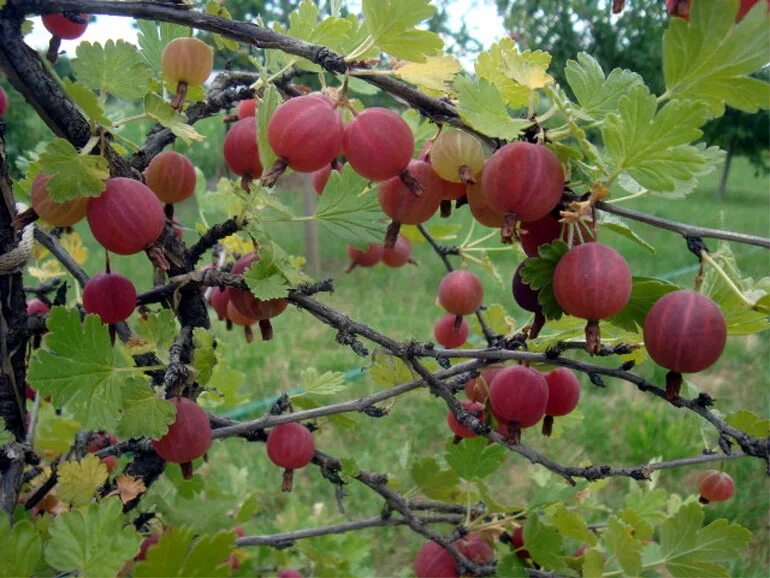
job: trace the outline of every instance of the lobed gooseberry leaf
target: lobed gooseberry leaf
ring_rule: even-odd
[[[284,32],[290,36],[301,39],[313,44],[324,46],[335,51],[339,51],[347,46],[347,41],[353,25],[352,21],[347,19],[333,16],[328,17],[319,22],[319,9],[311,0],[302,0],[298,7],[289,14],[289,28],[285,29],[279,25],[273,26],[276,30]],[[322,72],[322,67],[305,59],[293,57],[298,67],[313,72]]]
[[[603,533],[602,537],[609,551],[615,555],[619,563],[626,573],[631,576],[636,576],[640,575],[642,562],[641,556],[642,542],[635,537],[633,528],[615,516],[613,516],[608,519],[607,527]]]
[[[97,43],[81,42],[76,49],[77,58],[72,61],[72,68],[79,82],[104,94],[109,94],[125,100],[135,100],[144,96],[148,90],[149,83],[152,77],[152,72],[139,52],[132,44],[122,40],[114,41],[109,39],[104,45]]]
[[[161,309],[160,311],[147,314],[139,317],[138,321],[134,325],[135,335],[140,338],[162,359],[167,359],[167,353],[177,335],[179,326],[176,317],[171,309]]]
[[[15,578],[21,576],[33,576],[42,555],[42,538],[31,521],[26,519],[18,520],[11,524],[6,511],[0,511],[0,561],[0,578]]]
[[[445,459],[452,469],[462,478],[469,481],[485,477],[493,473],[502,465],[503,459],[507,452],[504,446],[497,444],[489,444],[485,437],[466,438],[460,444],[449,443],[446,448]]]
[[[142,478],[135,478],[126,474],[120,474],[115,480],[118,495],[122,503],[125,504],[135,499],[147,490],[147,489]]]
[[[529,101],[530,89],[514,81],[505,71],[507,53],[516,50],[514,42],[510,37],[505,37],[491,45],[489,49],[480,53],[474,66],[476,76],[487,81],[497,87],[499,93],[506,105],[515,108],[527,106]]]
[[[350,430],[356,428],[360,422],[351,414],[340,413],[324,416],[323,419],[327,419],[335,426]],[[318,408],[327,404],[320,401],[315,397],[301,394],[292,397],[292,403],[296,408],[304,410]]]
[[[665,510],[668,493],[662,489],[644,489],[637,483],[629,480],[628,491],[626,494],[624,510],[633,510],[636,515],[651,525],[656,526],[662,522],[665,518],[664,510]]]
[[[314,217],[325,228],[338,237],[350,244],[362,248],[368,243],[381,243],[387,226],[380,222],[383,218],[376,195],[369,188],[368,181],[356,173],[349,164],[343,167],[342,171],[332,171],[323,194],[319,199]]]
[[[527,550],[534,561],[546,567],[557,569],[565,566],[564,558],[560,554],[563,550],[563,539],[560,533],[554,528],[541,522],[539,517],[536,513],[532,513],[528,518],[524,527],[523,538]]]
[[[742,549],[748,545],[752,535],[748,530],[736,524],[732,524],[724,519],[718,519],[703,528],[704,515],[703,508],[697,503],[691,502],[684,505],[671,517],[662,524],[659,530],[659,540],[662,559],[669,573],[675,577],[708,576],[716,576],[728,577],[729,573],[720,563],[730,562],[740,557]]]
[[[608,113],[617,111],[619,98],[629,90],[632,85],[643,84],[643,79],[636,73],[622,69],[613,69],[607,78],[598,62],[587,53],[582,52],[577,55],[577,60],[568,60],[565,69],[565,76],[581,108],[576,112],[586,120],[602,120]]]
[[[161,70],[161,57],[164,49],[171,41],[177,38],[188,37],[191,31],[189,27],[171,23],[163,22],[157,23],[150,20],[136,20],[136,24],[139,29],[138,38],[138,42],[141,48],[141,53],[145,60],[155,72],[159,74]]]
[[[534,289],[539,291],[538,300],[543,309],[544,316],[551,321],[562,317],[563,311],[557,302],[553,292],[552,285],[553,273],[560,259],[569,249],[564,241],[558,240],[548,244],[544,244],[539,247],[539,256],[527,260],[521,271],[522,279]]]
[[[526,578],[530,576],[524,560],[516,554],[512,553],[501,558],[497,566],[497,575],[506,577],[507,578]]]
[[[47,186],[51,199],[56,202],[63,202],[81,196],[92,197],[99,196],[105,189],[105,181],[109,176],[109,169],[107,161],[99,156],[78,154],[77,150],[66,139],[56,139],[47,144],[36,163],[37,172],[50,176]]]
[[[341,372],[337,372],[327,371],[320,375],[317,369],[310,367],[303,370],[300,374],[303,389],[305,395],[325,396],[340,393],[346,389],[345,375]]]
[[[184,577],[213,577],[230,575],[230,566],[228,557],[234,548],[235,534],[231,531],[222,531],[216,534],[206,534],[198,535],[192,528],[182,527],[171,527],[164,532],[157,543],[147,551],[146,559],[135,566],[134,574],[137,578]]]
[[[58,476],[57,497],[64,502],[76,507],[87,505],[93,500],[95,491],[104,483],[108,476],[107,468],[97,456],[88,453],[84,458],[78,461],[66,461],[60,465],[57,472]]]
[[[434,16],[436,9],[428,0],[363,0],[362,7],[364,23],[370,37],[370,43],[394,57],[414,62],[424,62],[429,55],[442,50],[444,43],[439,34],[415,28],[424,21]]]
[[[56,569],[62,572],[76,572],[85,577],[99,577],[117,574],[120,569],[139,552],[141,537],[131,524],[126,524],[122,513],[122,502],[116,497],[106,499],[97,504],[92,504],[86,508],[72,510],[58,515],[49,529],[50,539],[45,548],[45,560]]]
[[[644,542],[652,538],[654,531],[654,527],[637,512],[630,508],[625,508],[620,513],[618,518],[633,528],[634,537]]]
[[[612,214],[601,211],[598,214],[598,223],[599,225],[632,241],[652,254],[656,253],[655,248],[640,236],[621,218]]]
[[[458,93],[458,112],[463,120],[481,133],[494,137],[510,140],[516,138],[524,129],[532,124],[531,120],[511,118],[498,89],[495,85],[482,78],[475,82],[466,76],[460,75],[454,79],[454,85]]]
[[[665,97],[703,102],[708,108],[711,117],[724,115],[725,104],[747,112],[755,112],[761,108],[768,108],[770,101],[770,84],[748,76],[767,65],[770,48],[770,37],[767,33],[770,21],[764,2],[758,2],[740,22],[735,23],[736,11],[739,4],[733,0],[713,0],[709,2],[694,2],[691,9],[689,22],[679,18],[672,18],[663,38],[663,69],[666,87]]]
[[[526,87],[529,92],[551,85],[554,81],[553,77],[547,74],[547,69],[551,61],[551,54],[538,50],[534,51],[528,50],[521,52],[513,42],[509,47],[504,48],[501,53],[503,61],[503,72],[517,84],[522,87]]]
[[[711,253],[711,257],[731,280],[733,285],[744,295],[742,299],[715,268],[706,264],[701,290],[703,294],[711,298],[721,309],[726,321],[729,335],[744,335],[762,331],[770,327],[770,318],[762,305],[761,300],[770,293],[770,277],[765,277],[757,281],[751,278],[744,277],[730,248],[728,243],[723,241],[715,252]],[[748,304],[753,303],[753,307]]]
[[[209,0],[206,6],[206,12],[224,19],[231,20],[232,16],[230,12],[225,7],[222,2],[215,0]],[[213,40],[218,50],[228,50],[234,52],[238,50],[239,46],[237,42],[229,38],[227,38],[219,34],[213,34]]]
[[[429,57],[423,63],[408,63],[395,69],[394,74],[403,80],[418,87],[424,91],[435,94],[442,94],[447,92],[448,86],[452,79],[462,68],[457,58],[443,54]]]
[[[390,387],[404,383],[408,383],[415,380],[415,376],[410,367],[399,358],[384,352],[374,352],[372,355],[372,362],[367,371],[372,380],[377,384],[383,387]]]
[[[583,555],[582,574],[583,578],[600,578],[603,574],[605,563],[604,559],[601,553],[593,549],[588,549]]]
[[[214,338],[212,332],[202,328],[195,328],[193,331],[193,343],[194,349],[192,365],[196,371],[195,381],[204,387],[210,380],[217,362],[217,357],[214,348]]]
[[[567,509],[563,502],[559,502],[548,512],[550,525],[560,532],[563,536],[577,540],[593,547],[597,542],[595,534],[589,530],[587,523],[576,511]]]
[[[640,186],[657,193],[669,193],[677,191],[683,183],[689,182],[708,168],[711,158],[705,154],[703,147],[690,146],[689,143],[700,138],[703,133],[698,129],[708,120],[709,110],[705,105],[696,101],[671,101],[658,110],[657,100],[644,85],[632,85],[619,99],[617,112],[608,114],[601,130],[603,136],[607,158],[614,174],[619,175],[625,173],[637,182]]]
[[[107,127],[112,126],[112,121],[106,116],[103,108],[99,101],[97,96],[93,91],[83,84],[73,82],[68,78],[64,78],[61,83],[68,95],[88,118],[95,123]]]
[[[161,97],[154,93],[148,93],[144,99],[144,104],[145,114],[150,118],[165,127],[170,129],[173,134],[182,139],[185,143],[198,142],[203,141],[205,137],[196,131],[187,121],[187,117],[183,114],[173,109],[168,102],[164,101]]]
[[[35,431],[34,446],[38,452],[48,459],[52,459],[67,452],[72,445],[72,441],[77,433],[81,429],[80,424],[64,413],[58,415],[51,404],[39,404],[37,424]]]
[[[752,436],[762,438],[770,437],[770,419],[764,419],[759,417],[756,413],[745,409],[729,414],[724,420],[730,425]]]
[[[459,486],[459,478],[456,472],[451,469],[441,468],[435,458],[431,456],[426,456],[413,461],[410,467],[410,474],[412,479],[426,497],[433,499],[454,502],[462,498],[463,493]]]
[[[626,306],[617,314],[607,319],[607,321],[628,331],[634,332],[643,326],[646,315],[657,300],[666,294],[681,289],[677,285],[661,279],[646,277],[632,277],[632,291]]]
[[[350,77],[348,81],[348,86],[349,90],[358,94],[368,96],[372,96],[379,93],[379,89],[375,86],[366,82],[360,78],[354,77]],[[408,112],[413,109],[408,109]]]
[[[175,407],[167,401],[157,396],[151,386],[146,382],[136,379],[123,384],[122,391],[122,403],[121,418],[116,431],[119,436],[125,438],[135,438],[144,436],[154,439],[160,439],[168,430],[168,426],[174,422],[176,411]]]

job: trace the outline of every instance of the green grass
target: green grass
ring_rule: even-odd
[[[697,415],[677,410],[621,381],[608,380],[607,389],[598,389],[583,379],[582,420],[570,420],[569,435],[549,441],[527,431],[524,441],[563,463],[642,464],[652,458],[672,459],[696,454],[703,449],[703,436],[714,446],[714,434]],[[442,313],[435,302],[436,289],[445,269],[426,244],[414,245],[414,255],[420,265],[393,270],[380,266],[343,273],[347,260],[344,244],[321,229],[321,273],[335,276],[335,292],[318,298],[398,340],[431,340],[433,321]],[[247,495],[252,495],[259,506],[245,526],[247,533],[271,533],[378,514],[383,502],[358,483],[347,486],[346,515],[338,515],[333,487],[312,468],[296,473],[296,490],[290,497],[279,493],[280,473],[268,462],[262,446],[233,439],[217,445],[211,455],[210,476],[229,477],[248,472]],[[274,321],[275,340],[246,344],[237,327],[229,334],[221,323],[214,324],[221,364],[245,374],[240,393],[245,400],[260,400],[300,386],[300,373],[309,366],[321,371],[348,371],[371,363],[336,343],[335,332],[304,312],[291,308]],[[420,389],[388,404],[389,415],[378,420],[357,415],[358,428],[347,431],[320,420],[316,446],[335,456],[355,458],[360,468],[389,473],[396,484],[408,489],[410,483],[404,455],[439,455],[449,437],[444,423],[446,411],[443,403]],[[315,575],[405,575],[421,539],[404,528],[367,530],[341,537],[298,542],[296,549],[279,552],[261,548],[249,550],[260,566],[316,559]],[[627,203],[632,208],[690,223],[765,235],[770,231],[770,203],[767,179],[755,178],[745,161],[736,159],[725,203],[714,200],[717,174],[683,202],[644,198]],[[725,413],[745,407],[766,415],[770,397],[767,381],[767,362],[770,352],[766,333],[742,338],[731,338],[723,358],[712,368],[692,378],[696,385],[717,399],[717,409]],[[724,468],[736,479],[736,496],[727,503],[708,507],[707,520],[725,516],[755,532],[748,556],[730,568],[733,576],[761,576],[766,574],[768,553],[768,482],[760,463],[754,459],[728,462]],[[633,228],[657,249],[655,256],[609,231],[601,239],[622,251],[636,275],[662,276],[685,287],[693,286],[695,258],[678,235],[643,225]],[[468,265],[485,279],[486,303],[502,303],[520,327],[528,318],[514,308],[508,283],[522,256],[516,248],[490,254],[504,281],[501,285],[474,263]],[[532,491],[531,474],[537,469],[514,454],[490,483],[502,503],[524,503]],[[758,278],[768,274],[768,255],[751,247],[732,245],[743,272]],[[663,471],[659,485],[682,496],[695,492],[697,469]],[[140,291],[150,287],[151,277],[144,256],[112,258],[113,269],[139,279]],[[286,249],[295,254],[304,253],[304,236],[301,223],[273,225],[271,232]],[[627,479],[614,479],[595,489],[602,501],[620,507],[629,484]],[[347,391],[334,400],[355,398],[378,389],[365,375],[349,382]],[[192,227],[198,214],[193,201],[178,209],[182,222]],[[93,274],[103,266],[103,254],[93,246],[86,267]],[[638,370],[661,384],[664,375],[647,361]],[[300,210],[301,195],[287,190],[280,200]],[[451,220],[462,225],[461,240],[470,221],[464,209]],[[211,527],[227,527],[229,518],[222,516],[211,520]],[[193,241],[197,234],[188,231],[186,241]],[[496,238],[485,244],[496,247]],[[598,513],[596,522],[607,515]]]

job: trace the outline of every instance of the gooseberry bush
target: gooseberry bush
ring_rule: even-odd
[[[768,64],[770,18],[766,3],[719,0],[660,3],[672,13],[662,36],[665,92],[655,95],[632,70],[603,70],[589,53],[567,61],[565,87],[549,75],[550,55],[500,38],[467,69],[445,49],[441,37],[420,25],[436,11],[429,1],[362,0],[362,15],[302,0],[285,25],[234,21],[221,1],[200,10],[186,3],[0,0],[0,70],[55,135],[22,160],[5,156],[7,94],[0,88],[0,242],[3,365],[0,386],[0,574],[12,576],[245,576],[414,575],[421,577],[492,576],[727,576],[750,542],[752,532],[729,520],[712,518],[713,505],[742,493],[726,471],[736,459],[770,466],[770,421],[749,408],[732,412],[697,385],[735,337],[769,329],[770,279],[744,279],[729,243],[770,248],[770,239],[672,220],[626,208],[636,197],[657,196],[663,216],[668,202],[686,197],[724,157],[719,148],[700,142],[702,126],[731,107],[752,113],[769,106],[768,85],[752,75]],[[603,463],[567,444],[586,424],[580,405],[603,397],[603,388],[629,392],[631,406],[689,419],[701,427],[702,452],[669,459],[649,454],[642,463]],[[343,312],[329,305],[334,279],[311,277],[277,232],[313,220],[338,241],[340,260],[366,294],[367,309]],[[611,246],[620,236],[654,254],[639,223],[666,229],[698,268],[691,284],[635,274],[640,265]],[[402,298],[366,281],[381,262],[405,294],[428,293],[419,335],[386,335],[365,314]],[[361,359],[366,392],[341,371],[319,371],[332,361],[326,350],[311,358],[295,325],[299,310]],[[214,182],[173,146],[205,147],[197,122],[218,117],[227,124],[221,150],[207,148],[230,172]],[[138,47],[124,41],[68,45],[104,14],[136,19]],[[53,36],[46,56],[25,46],[25,19],[39,15]],[[291,206],[300,181],[319,193],[313,214],[297,215]],[[434,409],[411,421],[409,435],[387,423],[412,405]],[[299,375],[270,349],[279,338],[301,353]],[[676,494],[659,487],[671,469],[694,468]],[[271,364],[295,385],[287,392],[261,380]],[[153,126],[141,144],[126,137],[123,127],[142,120]],[[71,74],[62,79],[43,59],[54,61],[62,49],[71,57]],[[435,287],[423,279],[431,257],[445,276]],[[402,448],[397,460],[378,460],[382,440]],[[607,486],[623,487],[623,503],[603,498]],[[255,372],[241,373],[238,364],[259,355]],[[614,417],[620,429],[639,418],[632,412]],[[337,439],[357,441],[339,452],[326,449]],[[488,303],[496,283],[504,289],[502,303]],[[215,54],[229,67],[215,70]],[[89,246],[100,264],[86,260]]]

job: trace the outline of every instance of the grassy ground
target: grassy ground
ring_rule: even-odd
[[[703,449],[703,431],[711,445],[716,441],[697,416],[678,411],[649,396],[642,395],[627,383],[611,381],[605,391],[585,383],[580,409],[583,419],[570,428],[570,436],[548,441],[533,435],[524,440],[564,463],[593,462],[620,465],[642,464],[656,455],[666,460],[695,454]],[[433,322],[441,313],[435,302],[435,291],[445,270],[427,245],[414,245],[414,255],[421,265],[392,270],[381,266],[342,274],[347,261],[344,245],[322,230],[320,240],[323,273],[336,276],[336,292],[319,298],[397,339],[431,340]],[[274,322],[275,340],[246,344],[235,331],[229,335],[219,323],[215,328],[223,363],[246,374],[240,391],[253,401],[298,387],[301,371],[308,367],[344,372],[370,363],[335,342],[335,333],[305,313],[291,308]],[[387,417],[377,421],[359,416],[359,427],[350,432],[321,422],[316,438],[318,447],[340,457],[354,457],[361,468],[388,472],[398,480],[408,480],[404,457],[409,450],[421,455],[440,454],[448,437],[444,423],[445,407],[422,390],[394,402]],[[233,468],[246,468],[258,490],[253,492],[260,506],[253,520],[244,525],[249,533],[267,533],[377,514],[382,503],[357,485],[350,485],[346,517],[338,516],[332,487],[312,470],[298,472],[296,491],[290,499],[278,492],[280,473],[267,462],[263,449],[232,439],[215,450],[211,460],[229,459]],[[664,201],[652,198],[630,201],[629,207],[686,222],[764,235],[770,231],[770,202],[767,179],[758,179],[740,158],[735,163],[726,202],[715,201],[716,174],[685,201]],[[699,387],[718,399],[718,410],[726,412],[745,407],[767,414],[770,392],[767,383],[767,365],[770,349],[766,334],[730,339],[726,352],[714,367],[693,378]],[[338,566],[316,569],[318,575],[402,575],[421,539],[404,529],[362,531],[345,537],[301,542],[297,547],[309,558],[319,551],[340,553]],[[737,494],[730,502],[708,508],[708,520],[724,516],[754,531],[750,553],[732,566],[732,576],[765,576],[768,565],[768,483],[760,462],[745,460],[726,463],[725,468],[736,480]],[[662,276],[685,287],[692,287],[694,258],[678,235],[642,225],[635,230],[657,249],[655,256],[612,233],[605,232],[602,240],[622,250],[636,275]],[[522,255],[514,250],[490,254],[504,279],[501,285],[473,263],[469,267],[485,279],[486,303],[502,303],[519,325],[528,319],[513,306],[508,283]],[[531,477],[535,469],[513,454],[493,484],[502,503],[523,503],[532,490]],[[733,249],[744,272],[760,278],[769,272],[768,254],[753,248],[735,245]],[[684,496],[695,491],[697,470],[665,471],[659,484]],[[300,255],[304,251],[301,224],[276,225],[273,231],[286,249]],[[146,289],[149,280],[144,256],[114,259],[113,269],[128,274],[139,273]],[[600,489],[602,500],[613,506],[621,505],[630,482],[618,478]],[[350,381],[346,400],[378,389],[366,376]],[[100,252],[93,250],[86,265],[92,274],[102,266]],[[193,224],[196,212],[194,204],[179,208],[183,222]],[[646,362],[639,371],[661,382],[663,374]],[[470,219],[463,210],[452,221],[463,225],[462,239]],[[282,200],[299,208],[300,197],[287,192]]]

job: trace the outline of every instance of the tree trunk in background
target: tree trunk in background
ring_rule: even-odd
[[[726,157],[725,161],[719,186],[717,190],[717,199],[720,201],[724,200],[726,194],[726,190],[732,159],[734,155],[735,142],[733,138],[729,144],[726,153]]]

